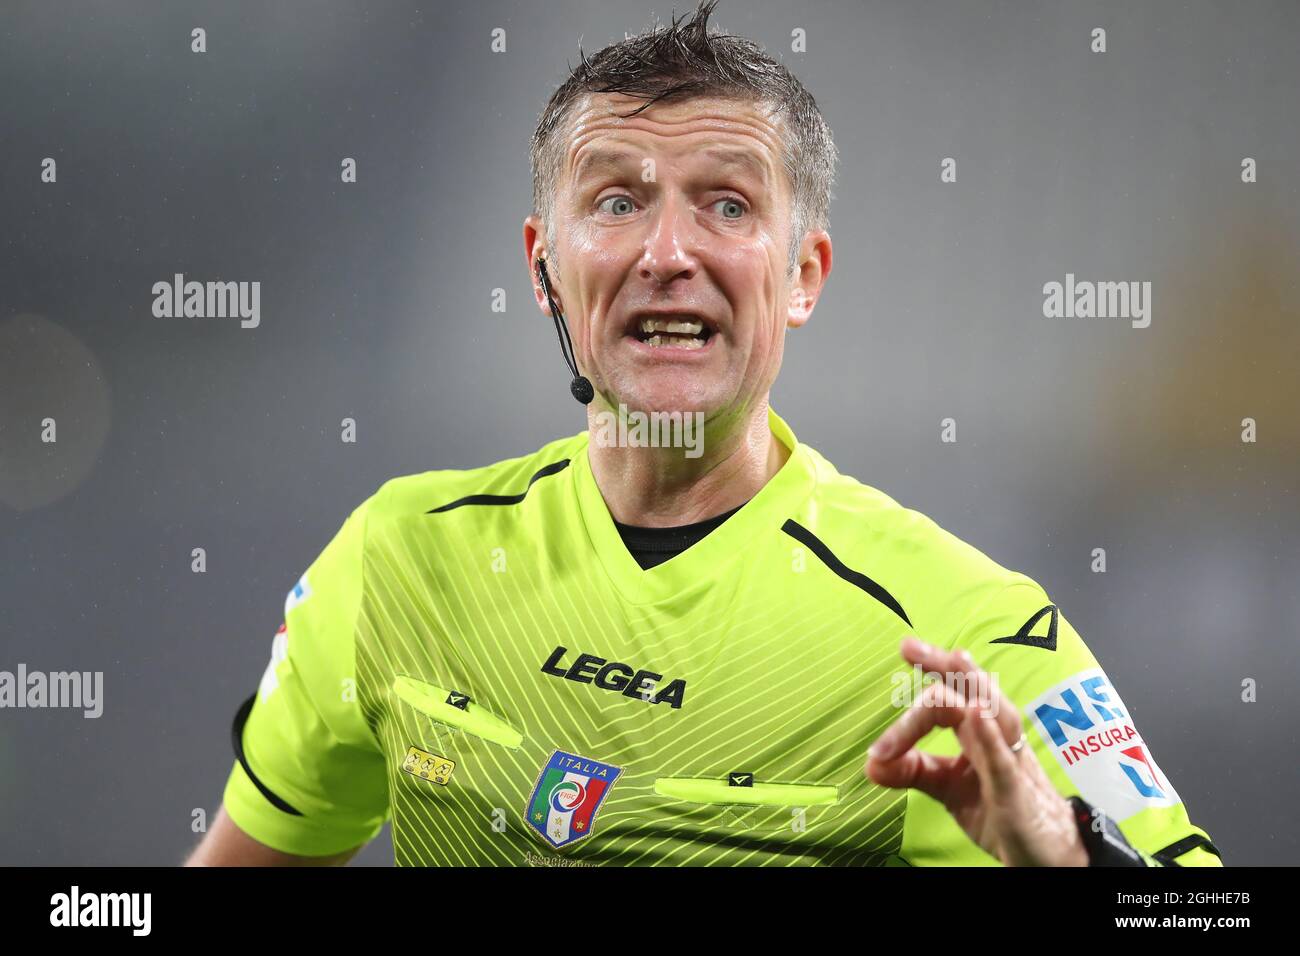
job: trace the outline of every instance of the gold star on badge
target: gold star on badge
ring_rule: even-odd
[[[579,830],[583,829],[585,825],[581,820],[575,824],[575,828]]]
[[[539,822],[543,819],[543,814],[539,812],[535,814],[534,819]]]

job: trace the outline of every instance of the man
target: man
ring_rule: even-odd
[[[190,863],[334,863],[346,860],[391,818],[398,865],[1217,864],[1218,852],[1187,815],[1088,649],[1036,582],[1003,568],[880,492],[840,474],[767,407],[788,330],[806,324],[833,265],[826,223],[836,151],[816,104],[794,77],[748,41],[707,31],[711,0],[689,20],[619,42],[584,61],[552,98],[533,137],[534,209],[523,230],[538,306],[557,319],[589,430],[484,469],[429,472],[389,482],[355,512],[289,595],[270,667],[234,723],[236,757],[220,814]],[[624,426],[645,412],[677,426],[662,443]],[[938,679],[912,682],[913,666]],[[684,449],[691,422],[704,427]]]

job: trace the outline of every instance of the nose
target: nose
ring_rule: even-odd
[[[660,206],[647,237],[638,270],[643,277],[665,285],[678,278],[691,278],[697,270],[698,262],[689,250],[692,246],[691,231],[694,226],[692,212],[685,200],[678,196],[668,194]]]

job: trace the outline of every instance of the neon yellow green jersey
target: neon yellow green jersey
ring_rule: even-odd
[[[1216,864],[1219,859],[1133,726],[1132,716],[1081,639],[1034,580],[1003,567],[882,493],[840,473],[770,412],[771,430],[792,454],[759,493],[701,541],[645,571],[625,547],[589,468],[587,432],[548,444],[534,454],[466,471],[436,471],[392,480],[356,510],[294,588],[262,684],[235,720],[237,755],[223,798],[234,823],[266,846],[300,855],[329,855],[366,843],[389,818],[398,865],[996,865],[928,796],[876,787],[862,773],[867,748],[918,691],[898,646],[908,633],[944,647],[965,647],[1019,708],[1036,755],[1063,796],[1078,794],[1114,817],[1133,846],[1161,863]],[[937,729],[920,746],[935,753],[957,753],[954,733]]]

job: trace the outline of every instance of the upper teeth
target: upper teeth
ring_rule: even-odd
[[[703,322],[696,320],[654,319],[643,318],[640,323],[641,332],[648,334],[658,332],[698,335],[703,331]]]

